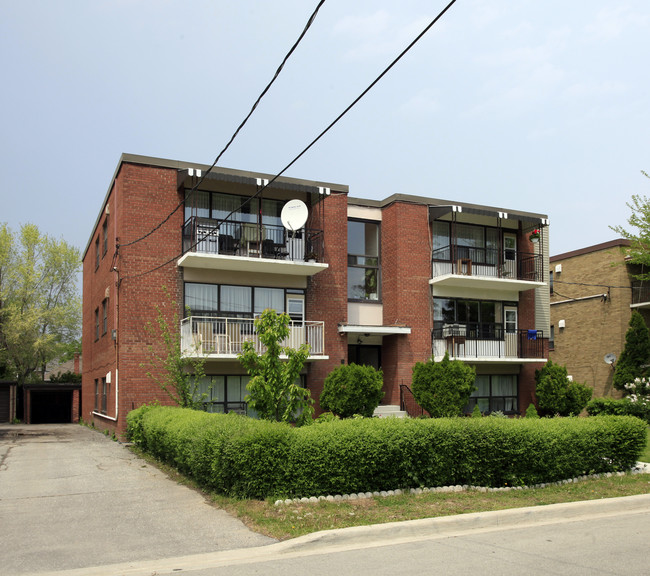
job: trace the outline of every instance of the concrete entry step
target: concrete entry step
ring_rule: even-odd
[[[380,405],[374,410],[373,416],[381,418],[392,417],[403,418],[407,417],[406,411],[402,411],[398,405]]]

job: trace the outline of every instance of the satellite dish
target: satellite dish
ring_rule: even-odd
[[[294,199],[287,202],[282,209],[281,214],[281,221],[284,227],[292,232],[301,229],[306,223],[308,216],[308,209],[305,203],[298,199]]]
[[[612,365],[616,360],[616,355],[612,353],[609,353],[605,355],[604,358],[605,363]]]

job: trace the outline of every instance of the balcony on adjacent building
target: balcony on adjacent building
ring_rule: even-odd
[[[183,355],[187,357],[194,356],[210,359],[236,359],[238,354],[243,353],[243,342],[253,342],[256,353],[260,354],[265,351],[265,347],[261,342],[255,327],[253,318],[238,318],[199,316],[191,316],[183,319],[181,323],[181,350]],[[326,359],[324,343],[324,322],[318,321],[305,321],[303,322],[291,322],[289,326],[290,333],[286,340],[281,343],[282,347],[297,349],[303,344],[308,344],[310,348],[310,355],[309,360]]]
[[[638,281],[632,283],[632,291],[631,308],[650,308],[650,286],[644,283]]]
[[[323,261],[323,230],[304,228],[292,232],[280,225],[191,217],[183,225],[183,255],[178,261],[178,266],[208,269],[282,274],[302,276],[311,276],[328,267]]]
[[[541,361],[545,360],[546,343],[548,339],[544,337],[542,330],[531,330],[519,329],[511,332],[505,331],[502,324],[496,323],[457,323],[446,324],[432,331],[433,353],[434,358],[438,360],[444,357],[445,352],[449,353],[450,358],[467,361],[486,362],[512,362]]]
[[[513,290],[519,292],[544,285],[543,276],[543,258],[541,254],[523,252],[514,250],[503,250],[455,245],[447,245],[432,251],[432,277],[430,281],[431,286],[464,288]]]

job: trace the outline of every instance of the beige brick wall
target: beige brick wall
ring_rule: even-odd
[[[550,353],[550,358],[553,362],[564,365],[575,381],[585,383],[594,389],[594,397],[610,396],[621,397],[612,385],[613,368],[604,362],[604,356],[608,353],[614,353],[618,359],[623,349],[631,312],[631,297],[630,280],[621,247],[614,242],[600,245],[551,258],[550,270],[554,272],[554,292],[551,296],[551,324],[555,329],[555,348]],[[560,319],[565,321],[565,328],[559,328]],[[561,265],[562,272],[556,272],[556,265]]]

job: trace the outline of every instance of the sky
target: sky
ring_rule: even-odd
[[[349,185],[351,197],[383,199],[397,192],[547,214],[550,220],[550,253],[555,255],[617,238],[608,225],[626,224],[632,195],[650,196],[650,182],[640,171],[650,171],[650,76],[647,65],[650,45],[650,3],[646,0],[517,0],[460,0],[344,118],[284,174],[288,176]],[[2,186],[0,220],[16,230],[26,223],[84,250],[122,152],[211,165],[271,78],[318,3],[314,0],[0,0],[0,61],[4,79],[0,97]],[[353,101],[447,4],[447,0],[326,0],[306,36],[219,165],[232,168],[277,174]]]

